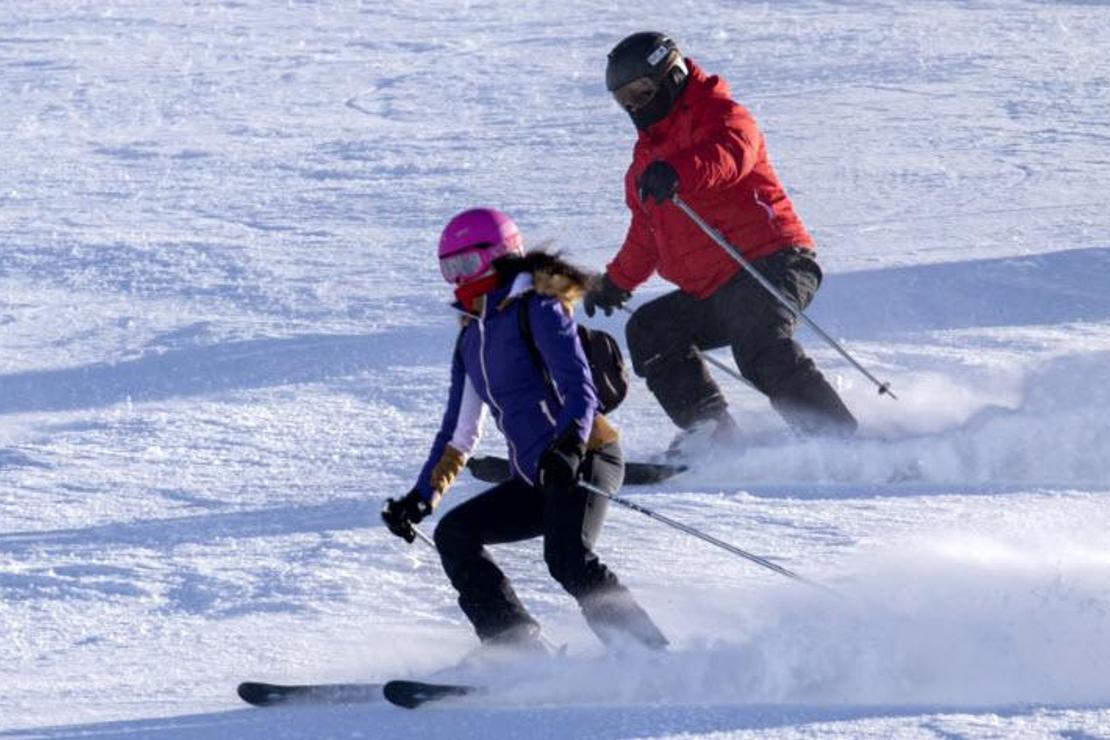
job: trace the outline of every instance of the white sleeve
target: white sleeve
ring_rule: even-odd
[[[454,433],[449,443],[451,447],[465,455],[469,455],[481,438],[486,414],[486,407],[473,385],[467,376],[460,405],[458,420],[455,426]]]

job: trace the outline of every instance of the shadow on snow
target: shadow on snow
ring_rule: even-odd
[[[415,712],[384,706],[359,706],[324,708],[280,708],[264,710],[247,709],[131,721],[82,724],[0,732],[0,738],[34,737],[44,740],[58,740],[96,735],[127,736],[155,736],[168,740],[198,740],[216,737],[268,740],[278,737],[317,737],[322,734],[387,737],[401,737],[414,733],[428,737],[487,738],[491,736],[543,738],[573,737],[606,740],[629,737],[760,730],[819,723],[920,718],[915,724],[926,730],[943,714],[989,714],[993,719],[1030,717],[1049,707],[829,706],[760,705],[509,708],[477,711],[472,707],[441,707]],[[1061,709],[1092,709],[1088,707],[1057,707]]]
[[[1020,257],[988,259],[861,271],[828,276],[810,313],[819,322],[828,322],[827,329],[836,335],[860,338],[904,332],[952,330],[984,327],[1045,325],[1110,319],[1110,291],[1106,291],[1106,275],[1110,270],[1110,248],[1068,250]]]
[[[0,552],[16,553],[20,552],[79,548],[111,544],[128,545],[162,550],[185,544],[201,544],[224,538],[247,538],[330,531],[341,531],[364,528],[375,519],[364,498],[351,498],[317,505],[287,506],[241,512],[152,519],[123,523],[113,523],[83,528],[0,534]]]
[[[421,362],[444,362],[449,359],[451,326],[432,328],[407,327],[399,331],[367,335],[303,335],[289,338],[244,340],[215,345],[172,350],[116,363],[98,363],[66,369],[33,371],[0,376],[0,414],[77,410],[104,407],[127,401],[142,402],[291,384],[321,382],[392,364],[410,365]]]

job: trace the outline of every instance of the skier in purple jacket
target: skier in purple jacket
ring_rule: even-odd
[[[537,626],[484,546],[543,536],[545,561],[552,576],[577,600],[588,624],[606,645],[625,638],[652,648],[663,648],[668,642],[643,609],[593,551],[609,501],[577,485],[580,480],[614,493],[623,481],[624,463],[616,429],[597,411],[597,395],[572,314],[572,304],[586,291],[587,275],[553,255],[525,252],[517,226],[501,212],[482,208],[461,212],[447,224],[439,244],[440,267],[446,280],[456,285],[457,308],[463,315],[452,362],[450,392],[441,428],[413,489],[404,498],[388,499],[381,515],[392,533],[412,543],[415,525],[434,510],[479,439],[487,407],[506,438],[513,477],[455,507],[442,518],[434,533],[445,571],[459,595],[459,604],[484,644],[524,650],[543,649]],[[520,308],[526,301],[531,344],[522,331]]]

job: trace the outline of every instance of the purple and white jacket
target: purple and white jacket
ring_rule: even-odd
[[[539,457],[552,442],[571,429],[584,444],[590,434],[598,404],[596,391],[575,322],[558,298],[535,292],[532,274],[525,272],[487,295],[481,313],[465,324],[459,335],[452,363],[450,391],[442,423],[415,487],[427,501],[434,495],[430,477],[448,445],[467,456],[480,439],[487,406],[507,441],[510,464],[513,474],[534,485]],[[547,369],[554,388],[539,368],[521,330],[519,311],[523,301],[531,301],[527,316],[534,343]]]

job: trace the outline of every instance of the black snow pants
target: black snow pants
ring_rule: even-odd
[[[497,640],[500,636],[538,627],[515,593],[509,581],[483,545],[514,542],[542,536],[544,558],[551,575],[577,600],[588,624],[606,645],[624,636],[655,649],[665,647],[667,640],[625,587],[592,550],[609,504],[607,499],[576,486],[573,490],[545,490],[514,477],[459,505],[446,514],[435,529],[435,539],[445,571],[459,595],[460,606],[483,641]],[[603,490],[615,493],[623,481],[624,465],[620,446],[614,443],[586,454],[580,469],[580,478]]]
[[[730,346],[741,374],[770,399],[773,406],[796,432],[807,434],[846,435],[854,433],[857,423],[838,395],[793,337],[797,317],[781,304],[744,269],[705,300],[677,290],[645,304],[635,311],[625,329],[634,371],[643,378],[673,422],[683,429],[725,413],[728,405],[697,351]],[[752,262],[753,266],[786,297],[803,309],[810,303],[822,280],[821,271],[810,250],[791,247]]]

